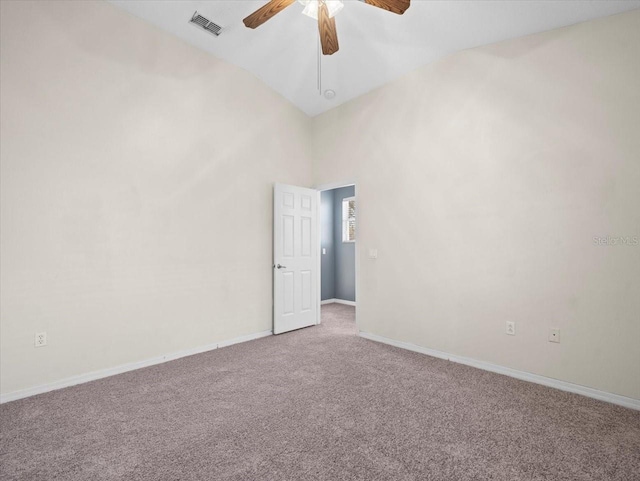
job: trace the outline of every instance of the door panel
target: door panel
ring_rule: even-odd
[[[294,257],[294,226],[295,220],[294,216],[288,215],[283,215],[282,218],[283,231],[282,244],[283,245],[282,256],[286,258],[290,258]]]
[[[310,257],[312,254],[312,243],[311,239],[312,221],[311,217],[301,217],[301,255],[305,257]]]
[[[311,287],[311,278],[312,274],[311,271],[306,270],[301,272],[301,288],[302,292],[301,307],[301,311],[305,312],[311,309],[311,300],[312,296]]]
[[[282,272],[283,280],[283,315],[289,315],[294,314],[294,296],[295,298],[294,289],[295,291],[294,282],[294,276],[293,272]]]
[[[317,273],[318,237],[317,232],[318,194],[316,190],[280,184],[276,184],[274,192],[274,333],[276,334],[317,324]]]

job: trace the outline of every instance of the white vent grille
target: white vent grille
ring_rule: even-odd
[[[196,11],[190,20],[190,23],[216,36],[219,36],[222,29],[222,27],[209,20],[201,15]]]

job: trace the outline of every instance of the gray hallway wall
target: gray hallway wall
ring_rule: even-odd
[[[335,266],[335,298],[355,302],[355,243],[346,243],[342,242],[342,199],[355,196],[355,187],[353,186],[333,190],[333,208],[334,214],[333,218],[334,232]]]
[[[355,186],[349,186],[342,188],[321,192],[321,247],[326,249],[326,254],[322,254],[321,269],[321,299],[325,300],[335,298],[355,302],[355,243],[342,243],[341,220],[342,199],[355,196]]]
[[[320,208],[321,224],[320,228],[321,232],[321,248],[325,250],[323,255],[321,250],[321,299],[324,300],[335,298],[335,257],[333,227],[333,191],[321,191],[321,204]]]

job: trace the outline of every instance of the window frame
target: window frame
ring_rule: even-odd
[[[341,207],[342,211],[341,225],[342,229],[342,243],[355,243],[357,238],[356,233],[356,209],[357,211],[356,196],[352,196],[350,197],[346,197],[342,199]],[[354,239],[348,239],[349,223],[351,219],[353,219],[354,229]],[[348,213],[348,203],[352,201],[354,202],[354,214],[351,218]],[[345,216],[345,203],[347,202],[346,217]]]

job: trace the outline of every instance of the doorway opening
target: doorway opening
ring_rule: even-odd
[[[274,187],[273,234],[273,334],[279,334],[321,323],[322,304],[343,308],[344,314],[353,319],[357,330],[357,317],[355,309],[358,280],[358,253],[357,249],[358,225],[357,187],[353,182],[310,188],[276,183]]]
[[[320,186],[319,223],[319,231],[320,287],[319,291],[321,311],[327,311],[329,305],[335,304],[351,306],[355,309],[357,298],[356,268],[357,264],[357,206],[356,185],[352,183]]]

